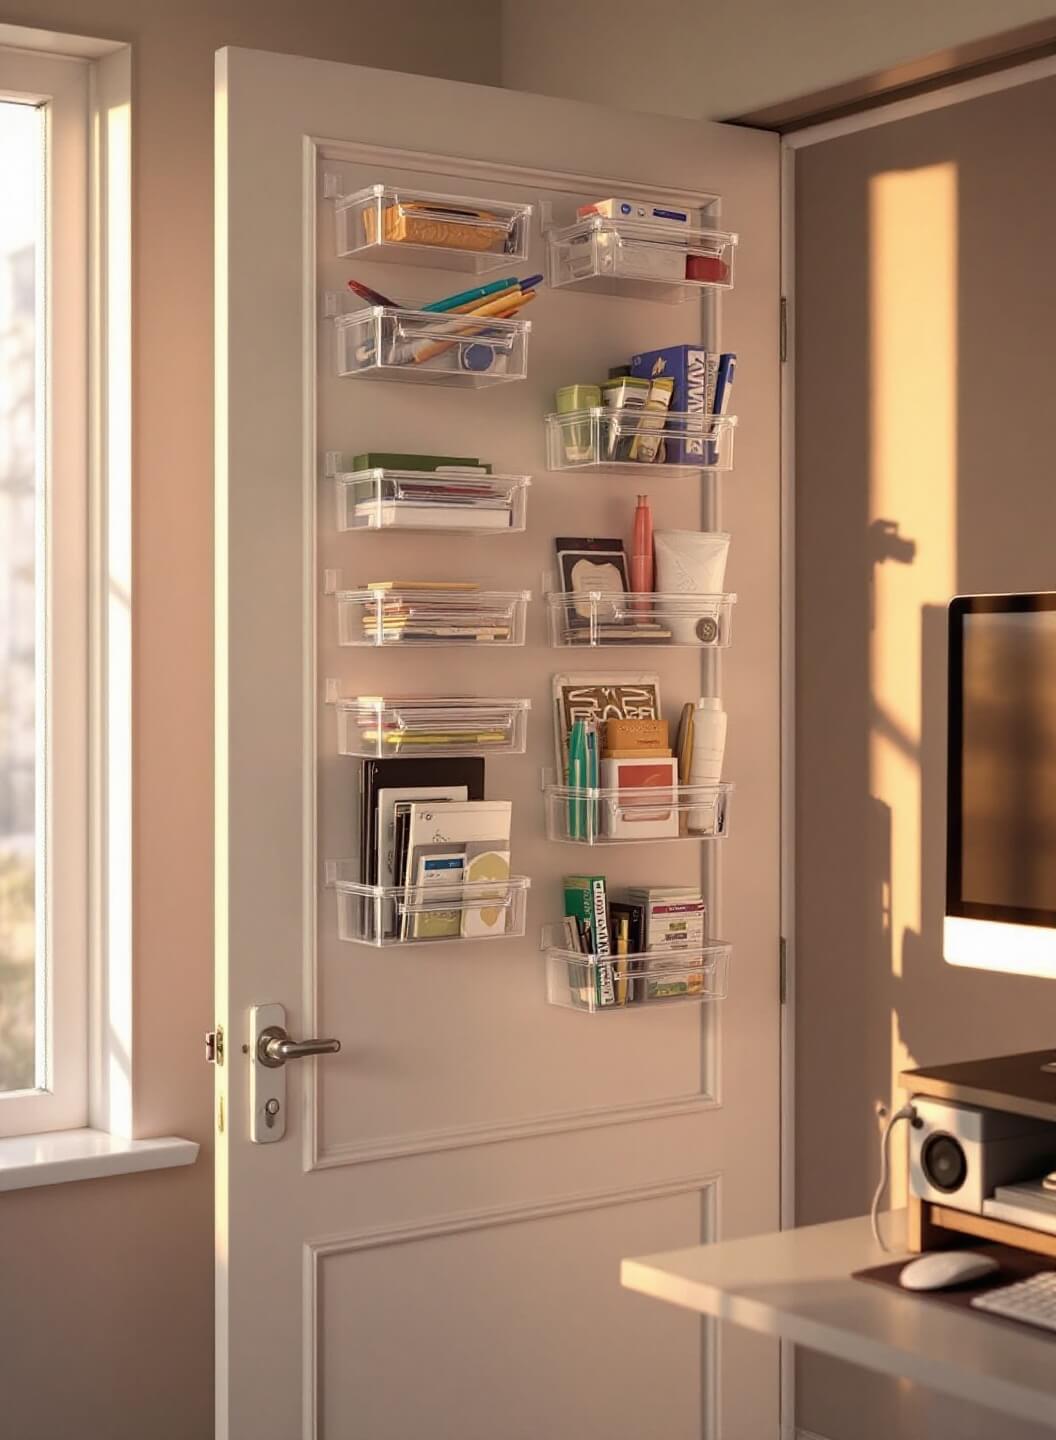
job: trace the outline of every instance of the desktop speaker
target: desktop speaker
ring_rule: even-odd
[[[992,1198],[996,1186],[1022,1180],[1056,1169],[1056,1126],[1049,1122],[928,1098],[914,1098],[917,1120],[910,1128],[910,1192],[926,1201],[981,1215],[984,1200]]]

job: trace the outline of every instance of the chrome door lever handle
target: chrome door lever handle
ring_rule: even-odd
[[[258,1041],[257,1056],[259,1063],[268,1068],[282,1067],[288,1060],[317,1055],[338,1053],[342,1049],[340,1040],[332,1038],[311,1038],[299,1041],[293,1040],[282,1026],[272,1025],[261,1031]]]

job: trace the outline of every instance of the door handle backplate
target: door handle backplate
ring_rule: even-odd
[[[250,1013],[250,1035],[249,1039],[250,1075],[251,1141],[260,1144],[272,1143],[284,1138],[286,1127],[286,1077],[284,1064],[262,1061],[261,1056],[262,1047],[278,1032],[285,1034],[286,1014],[284,1007],[278,1004],[252,1006]]]
[[[250,1071],[251,1138],[254,1143],[272,1143],[283,1138],[286,1130],[286,1066],[289,1061],[315,1055],[335,1054],[341,1050],[340,1040],[315,1038],[297,1041],[291,1038],[286,1027],[286,1011],[280,1003],[251,1006],[249,1043]]]

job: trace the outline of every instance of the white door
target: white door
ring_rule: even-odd
[[[775,1229],[778,1222],[778,528],[778,152],[775,137],[432,79],[230,49],[217,64],[217,1016],[226,1044],[217,1075],[218,1435],[236,1440],[448,1440],[693,1440],[777,1435],[777,1351],[743,1332],[710,1333],[697,1318],[620,1290],[620,1257]],[[640,349],[699,339],[719,350],[720,306],[544,289],[533,305],[526,380],[480,388],[398,384],[339,376],[324,296],[355,278],[402,302],[439,297],[477,281],[451,271],[338,257],[325,176],[341,195],[377,184],[533,205],[527,272],[543,271],[540,213],[567,214],[586,199],[625,194],[707,205],[741,236],[734,290],[722,298],[722,344],[738,353],[736,467],[729,476],[647,478],[658,527],[728,529],[733,537],[727,587],[739,593],[733,647],[710,670],[697,649],[551,650],[539,595],[556,535],[629,536],[638,476],[547,472],[543,420],[558,385],[593,381]],[[331,694],[470,694],[531,699],[527,752],[486,759],[486,796],[513,801],[512,869],[532,881],[524,939],[375,948],[341,940],[327,862],[351,858],[356,845],[359,760],[339,754]],[[729,718],[726,776],[736,783],[728,840],[587,847],[546,841],[539,775],[552,760],[551,678],[556,672],[657,673],[668,713],[721,685]],[[562,875],[589,872],[617,884],[705,883],[712,931],[733,943],[728,999],[591,1014],[548,1004],[539,928],[562,914]],[[323,455],[380,450],[479,456],[532,479],[524,534],[339,533]],[[525,647],[341,648],[326,570],[350,587],[381,579],[479,580],[487,589],[533,591]],[[264,1068],[250,1045],[253,1007],[281,1005],[291,1037],[338,1037],[341,1052]],[[286,1088],[269,1144],[251,1134],[275,1083]]]

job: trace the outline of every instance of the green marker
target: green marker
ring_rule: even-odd
[[[442,312],[457,308],[462,305],[471,303],[510,288],[518,286],[519,282],[515,277],[507,277],[472,289],[455,294],[422,307],[423,311]]]

